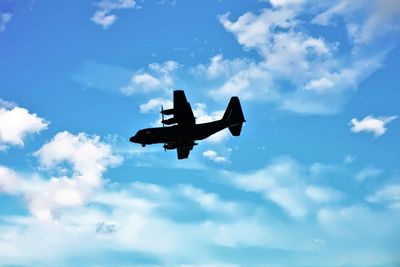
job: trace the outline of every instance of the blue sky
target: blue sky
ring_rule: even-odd
[[[192,1],[172,0],[28,1],[0,0],[0,266],[398,266],[400,262],[400,164],[399,56],[400,4],[395,0],[348,0]],[[231,137],[228,131],[218,133],[194,148],[188,160],[178,161],[174,151],[163,152],[162,145],[142,147],[128,142],[128,138],[141,128],[159,125],[161,105],[170,107],[173,89],[184,89],[199,123],[221,118],[231,95],[240,96],[246,120],[240,138]]]

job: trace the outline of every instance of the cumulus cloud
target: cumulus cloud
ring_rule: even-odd
[[[342,44],[337,41],[324,38],[324,34],[316,36],[307,30],[309,22],[303,20],[305,14],[309,16],[315,14],[313,23],[328,26],[334,17],[343,16],[344,9],[351,14],[358,12],[372,17],[378,10],[365,10],[365,5],[355,4],[347,0],[339,0],[332,3],[325,3],[317,5],[311,2],[294,0],[276,1],[270,1],[272,7],[263,9],[258,12],[247,12],[234,19],[227,13],[218,17],[219,21],[226,30],[234,35],[237,41],[245,51],[255,50],[259,57],[247,57],[227,59],[220,53],[211,57],[209,62],[189,67],[189,71],[198,78],[206,78],[209,94],[213,98],[218,100],[227,98],[233,95],[237,95],[245,100],[263,101],[275,105],[280,109],[287,110],[297,113],[328,115],[338,113],[346,101],[352,89],[357,89],[359,83],[381,67],[381,63],[388,52],[387,46],[375,51],[369,51],[367,46],[351,44],[351,49],[347,52],[340,48]],[[127,95],[173,89],[178,74],[176,70],[179,66],[177,62],[168,61],[160,64],[156,63],[150,64],[147,68],[136,71],[132,76],[130,83],[120,87],[122,92]],[[382,9],[390,10],[388,3],[383,5]],[[362,19],[356,25],[360,25],[366,20]],[[347,23],[347,28],[351,28],[352,23]],[[397,4],[391,9],[396,10]],[[375,39],[379,40],[378,34]]]
[[[42,221],[51,221],[56,219],[58,210],[62,208],[75,207],[79,207],[86,203],[91,195],[96,191],[100,189],[103,183],[103,179],[102,175],[107,168],[121,163],[121,158],[113,154],[109,145],[101,142],[98,136],[90,137],[83,133],[76,135],[66,132],[60,132],[52,140],[41,147],[34,155],[38,157],[41,167],[59,174],[43,180],[40,175],[19,174],[10,169],[0,166],[0,190],[6,193],[16,195],[21,195],[27,202],[28,209],[34,217]],[[64,172],[58,167],[65,163],[71,165],[71,176],[62,175]]]
[[[223,54],[218,54],[210,58],[210,62],[208,65],[200,64],[191,69],[191,72],[195,75],[204,77],[209,80],[214,79],[220,77],[228,77],[237,73],[241,70],[247,67],[251,62],[250,60],[246,59],[234,58],[236,59],[230,60],[224,59]]]
[[[23,146],[24,144],[23,139],[29,134],[38,133],[43,130],[47,128],[49,122],[45,121],[45,119],[41,118],[35,113],[30,113],[27,109],[19,107],[13,107],[14,105],[12,103],[3,101],[0,107],[0,150],[4,150],[9,146]],[[7,109],[5,106],[12,107],[12,109]]]
[[[79,174],[78,179],[90,185],[96,186],[101,183],[101,175],[107,167],[119,164],[121,162],[121,158],[113,155],[110,146],[101,142],[99,136],[90,137],[84,133],[79,133],[78,135],[74,135],[66,131],[57,133],[51,141],[43,145],[35,154],[39,159],[42,166],[46,168],[51,168],[63,162],[67,162],[71,164],[74,170]]]
[[[154,98],[152,99],[151,99],[147,102],[139,106],[141,114],[142,113],[148,113],[152,111],[160,111],[161,107],[161,105],[164,109],[168,109],[173,107],[173,102],[170,100],[163,98]]]
[[[339,55],[338,43],[326,41],[322,36],[315,37],[303,29],[303,22],[300,18],[305,9],[301,1],[278,1],[270,3],[277,8],[267,8],[262,10],[257,14],[248,12],[240,16],[235,20],[230,20],[228,13],[219,17],[221,23],[227,31],[232,33],[245,50],[254,50],[258,52],[260,59],[237,58],[229,60],[219,54],[211,58],[209,64],[197,66],[198,73],[203,73],[216,84],[210,91],[210,95],[216,99],[222,99],[232,95],[237,95],[244,99],[251,100],[265,101],[277,104],[279,108],[299,113],[324,114],[330,114],[338,112],[345,101],[346,91],[357,88],[357,84],[379,68],[384,54],[373,54],[363,57],[351,54]],[[346,60],[338,61],[337,56],[346,58]]]
[[[12,14],[7,12],[5,13],[0,13],[0,33],[6,30],[6,25],[10,22],[12,18]]]
[[[351,131],[355,133],[364,132],[372,133],[375,137],[378,137],[384,134],[387,130],[387,128],[385,128],[385,125],[391,122],[397,118],[397,116],[379,117],[373,117],[372,115],[368,115],[370,116],[367,116],[361,120],[354,118],[350,121],[350,125],[352,125]]]
[[[173,85],[174,81],[174,73],[179,66],[178,62],[172,61],[167,61],[161,64],[155,63],[149,64],[147,72],[143,70],[139,70],[133,75],[129,84],[122,87],[121,92],[127,95],[131,95],[137,93],[146,93],[154,91],[163,90],[170,90]]]
[[[19,179],[18,175],[14,171],[4,166],[0,166],[0,192],[4,192],[6,193],[13,194],[17,192],[20,177]]]
[[[275,0],[269,1],[272,7],[262,9],[257,12],[247,12],[233,19],[230,13],[219,15],[218,19],[225,30],[233,34],[245,51],[255,51],[259,56],[227,59],[220,53],[211,57],[209,62],[187,68],[197,78],[205,78],[210,96],[216,100],[225,99],[233,95],[237,95],[245,100],[263,101],[275,105],[278,109],[288,110],[296,113],[328,115],[338,113],[345,103],[351,91],[358,88],[358,84],[382,67],[381,63],[391,47],[379,43],[380,38],[396,31],[394,22],[398,6],[393,0],[372,1],[375,8],[367,8],[371,6],[365,1],[338,0],[333,2],[317,4],[313,2],[297,0]],[[173,89],[179,73],[177,74],[178,62],[168,61],[163,63],[154,63],[143,69],[138,70],[133,74],[129,83],[119,87],[121,92],[127,95]],[[330,27],[336,18],[345,19],[346,29],[354,35],[371,37],[355,37],[352,39],[371,39],[368,43],[375,42],[381,48],[370,52],[371,47],[364,42],[352,42],[348,52],[341,49],[343,45],[339,39],[324,38],[324,33],[317,36],[308,30],[311,22],[303,20],[305,16],[315,16],[312,23]],[[387,30],[378,31],[382,34],[375,34],[375,30],[362,30],[364,24],[389,25]],[[108,12],[109,20],[114,21],[112,15]],[[372,32],[367,35],[359,32]],[[356,12],[361,16],[352,16]]]
[[[99,7],[98,8],[95,12],[91,18],[92,21],[97,24],[102,26],[104,29],[108,29],[117,19],[117,17],[115,14],[111,14],[113,11],[123,9],[129,9],[134,8],[136,4],[135,0],[104,0],[97,3],[95,4]]]
[[[248,12],[239,17],[237,21],[233,22],[228,19],[229,13],[223,15],[218,18],[226,30],[235,34],[239,43],[247,48],[257,48],[263,51],[273,37],[273,29],[277,27],[283,29],[287,29],[295,24],[294,17],[294,12],[290,9],[263,9],[260,15],[256,15],[250,12]]]
[[[216,151],[212,150],[207,150],[203,152],[202,155],[206,158],[217,163],[224,163],[228,161],[225,157],[219,155]]]

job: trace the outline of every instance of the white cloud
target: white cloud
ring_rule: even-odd
[[[351,243],[359,248],[365,240],[364,238],[360,238],[360,236],[367,236],[377,242],[385,242],[382,240],[396,240],[400,237],[395,230],[400,219],[400,217],[392,212],[383,210],[379,211],[375,211],[371,208],[361,205],[352,205],[344,207],[339,207],[323,208],[319,210],[317,219],[320,225],[324,230],[327,237],[329,236],[332,241],[340,239],[345,244]],[[366,261],[366,263],[371,264],[371,261]],[[368,264],[359,264],[363,266]],[[373,256],[372,260],[376,260]]]
[[[8,223],[0,225],[0,265],[22,265],[28,262],[34,262],[40,265],[71,265],[65,259],[76,258],[94,265],[115,262],[115,251],[136,255],[142,253],[162,265],[186,264],[190,266],[220,266],[227,262],[225,253],[220,254],[215,247],[247,255],[248,247],[263,251],[278,250],[301,255],[318,252],[322,258],[321,262],[328,260],[333,264],[366,265],[358,259],[353,259],[354,250],[343,249],[344,245],[357,247],[360,254],[371,255],[365,252],[380,252],[366,240],[374,240],[379,246],[388,244],[398,239],[397,228],[400,217],[385,211],[377,211],[361,206],[352,206],[344,207],[336,205],[328,206],[330,200],[313,193],[316,204],[321,204],[316,218],[310,217],[305,220],[289,220],[280,218],[257,202],[253,202],[247,198],[243,202],[235,195],[235,200],[228,200],[216,193],[189,184],[165,186],[136,181],[132,184],[111,184],[96,188],[96,194],[89,195],[81,202],[66,182],[56,191],[60,194],[49,192],[48,181],[43,179],[35,180],[31,179],[18,186],[19,194],[14,196],[26,199],[30,208],[32,196],[27,194],[28,184],[42,194],[51,196],[47,201],[57,206],[56,210],[39,209],[41,203],[33,203],[39,207],[34,215],[3,216],[3,220]],[[282,160],[269,165],[258,182],[255,175],[246,173],[249,189],[278,189],[271,192],[271,198],[288,210],[304,210],[303,202],[298,203],[300,193],[305,194],[307,187],[307,181],[303,179],[307,171],[294,161]],[[393,258],[375,257],[373,263],[393,263]],[[235,262],[238,266],[248,266],[248,259],[234,258],[231,262]],[[322,193],[333,192],[328,188],[309,184]],[[235,174],[228,179],[243,178],[241,182],[246,183],[245,175]],[[299,262],[299,264],[315,264],[318,258]],[[192,208],[199,208],[194,217],[190,217]],[[91,255],[103,255],[97,263]],[[129,258],[129,264],[136,264],[134,258]],[[256,263],[261,264],[267,262],[262,259]],[[344,259],[337,260],[337,255],[341,255]],[[123,260],[116,265],[124,265]]]
[[[138,71],[133,75],[129,84],[122,87],[121,92],[127,95],[131,95],[137,93],[146,93],[154,91],[162,90],[167,91],[171,89],[173,85],[174,81],[174,73],[180,65],[174,61],[167,61],[161,64],[155,63],[149,64],[148,68],[148,72],[141,70]]]
[[[102,264],[114,250],[130,253],[144,253],[164,266],[171,263],[206,264],[223,260],[215,251],[215,245],[237,250],[251,246],[299,251],[312,248],[311,241],[307,241],[308,234],[302,234],[304,230],[297,228],[293,234],[286,234],[290,228],[285,221],[280,223],[271,217],[266,225],[263,217],[250,207],[246,213],[240,202],[226,201],[217,194],[189,185],[168,188],[144,183],[132,187],[126,186],[103,190],[90,199],[90,205],[60,209],[57,213],[57,219],[53,221],[38,221],[28,216],[8,218],[9,224],[0,226],[0,264],[15,264],[25,262],[34,262],[50,264],[56,263],[60,264],[60,259],[79,257],[81,260],[94,254],[102,254]],[[195,202],[202,211],[214,215],[187,221],[174,220],[174,215],[177,210],[188,211]],[[300,246],[290,240],[294,238],[304,240]],[[181,201],[183,197],[191,201]],[[51,247],[52,254],[47,253]]]
[[[12,109],[17,106],[15,103],[8,101],[4,100],[0,98],[0,109],[2,108],[10,110],[11,109]]]
[[[382,170],[376,168],[371,166],[370,166],[361,170],[355,175],[355,179],[359,182],[362,182],[367,179],[370,178],[378,176],[382,173]]]
[[[96,186],[101,183],[101,173],[105,170],[107,166],[112,166],[117,165],[121,162],[121,158],[113,155],[110,146],[101,142],[99,136],[90,137],[84,133],[79,133],[78,135],[74,135],[66,131],[56,134],[50,142],[42,146],[35,154],[39,159],[40,163],[46,168],[51,168],[63,162],[71,163],[75,171],[79,173],[78,179],[90,185]]]
[[[0,193],[5,192],[10,194],[14,194],[17,190],[19,185],[19,179],[20,179],[16,173],[10,169],[6,167],[0,165]]]
[[[358,30],[367,19],[364,17],[373,17],[374,10],[364,10],[369,6],[364,0],[360,1],[339,0],[327,3],[317,3],[298,0],[275,0],[270,2],[272,7],[263,9],[256,13],[247,12],[235,19],[230,19],[231,14],[227,13],[218,17],[223,27],[234,35],[245,52],[254,50],[259,56],[227,59],[220,53],[212,57],[208,63],[188,68],[198,78],[206,78],[210,97],[218,100],[237,95],[245,100],[262,101],[276,105],[278,109],[288,110],[296,113],[328,115],[339,112],[347,100],[349,91],[357,88],[359,83],[381,67],[381,63],[389,50],[387,46],[374,51],[368,51],[372,47],[352,44],[348,51],[343,50],[341,39],[324,38],[324,33],[317,36],[308,30],[309,22],[304,20],[304,15],[309,16],[315,15],[313,23],[329,26],[335,17],[351,16],[356,12],[361,15],[345,23],[350,30],[353,23]],[[127,85],[119,87],[124,94],[148,93],[163,90],[172,90],[176,81],[178,63],[171,61],[162,64],[152,63],[147,68],[136,71]],[[380,7],[375,12],[385,14],[397,10],[398,5],[386,0],[381,4],[374,0],[374,6]],[[395,15],[384,15],[392,20]],[[395,27],[390,23],[392,33]]]
[[[307,169],[291,158],[278,158],[273,161],[262,169],[249,173],[228,173],[228,175],[234,177],[229,179],[234,186],[245,191],[258,193],[268,201],[273,202],[289,215],[295,218],[303,218],[310,214],[313,207],[324,204],[334,203],[343,198],[343,193],[327,186],[316,185],[310,182],[312,178]]]
[[[204,76],[208,79],[214,79],[220,77],[228,77],[237,73],[248,66],[251,62],[250,60],[237,58],[230,60],[224,59],[222,54],[218,54],[210,58],[210,62],[208,65],[200,64],[190,70],[194,75],[199,76]]]
[[[393,208],[400,209],[400,183],[392,183],[394,184],[389,184],[384,186],[379,189],[373,194],[367,197],[367,201],[371,202],[372,203],[377,203],[382,204],[389,207],[389,208]]]
[[[219,17],[221,23],[227,31],[233,33],[240,45],[247,51],[253,49],[258,52],[260,59],[237,59],[230,60],[224,59],[220,54],[213,57],[208,65],[200,65],[200,70],[208,74],[208,78],[213,80],[215,88],[211,88],[210,95],[218,100],[233,95],[238,95],[243,99],[264,101],[277,104],[278,108],[299,113],[327,115],[337,113],[345,103],[347,97],[346,91],[357,88],[358,84],[372,73],[381,67],[382,61],[387,51],[383,49],[373,52],[361,53],[360,47],[357,53],[353,50],[347,53],[340,49],[340,43],[333,40],[329,42],[321,35],[313,37],[307,29],[307,21],[303,21],[302,15],[318,12],[321,8],[332,4],[285,0],[283,1],[270,1],[273,7],[262,9],[258,14],[249,12],[240,16],[235,20],[230,20],[228,13]],[[313,22],[329,21],[327,16],[321,16]],[[358,3],[353,9],[364,9]],[[346,7],[338,6],[335,12]]]
[[[113,14],[109,14],[108,11],[102,10],[97,10],[91,18],[91,20],[95,23],[100,25],[103,26],[104,29],[106,29],[112,25],[117,19],[117,16]]]
[[[342,1],[338,1],[333,5],[328,7],[328,9],[314,17],[312,21],[312,23],[313,23],[325,26],[330,24],[333,17],[338,14],[343,14],[347,11],[350,12],[354,12],[357,3],[352,4],[350,3],[354,1],[343,0]]]
[[[236,174],[232,181],[235,186],[245,191],[260,193],[266,199],[273,202],[287,212],[290,216],[297,217],[304,217],[307,213],[307,207],[306,200],[298,183],[302,183],[298,180],[299,170],[299,166],[292,159],[285,159],[283,160],[279,160],[258,171],[248,174]]]
[[[339,0],[323,12],[317,15],[312,21],[313,23],[326,26],[334,23],[334,19],[338,17],[344,19],[349,37],[356,45],[368,44],[385,35],[397,33],[400,29],[398,25],[400,12],[400,3],[395,0],[377,0],[369,1],[363,0],[359,1],[343,0]],[[357,12],[358,16],[353,16]]]
[[[7,109],[3,107],[0,107],[0,150],[7,148],[10,145],[14,145],[23,146],[24,144],[23,140],[28,134],[37,133],[47,128],[49,123],[42,118],[38,117],[36,113],[31,113],[26,109],[18,107],[14,107],[11,109]],[[11,104],[7,104],[8,106]]]
[[[6,25],[10,22],[12,18],[12,14],[7,12],[5,13],[0,13],[0,33],[4,31],[5,31],[6,27]]]
[[[206,150],[208,151],[204,151],[202,155],[208,159],[217,163],[224,163],[228,161],[225,157],[221,156],[215,151],[211,150]]]
[[[304,3],[304,0],[270,0],[270,2],[273,6],[278,7],[294,5],[298,5]]]
[[[150,91],[160,86],[160,81],[154,77],[146,73],[142,73],[144,74],[138,74],[132,77],[132,83],[136,85],[140,86]]]
[[[387,130],[384,126],[397,118],[397,116],[381,117],[374,117],[370,115],[360,120],[353,118],[350,123],[352,126],[351,131],[355,133],[364,132],[370,132],[376,137],[383,135]]]
[[[289,9],[278,9],[274,10],[270,9],[264,9],[258,16],[248,12],[239,17],[237,21],[233,22],[228,19],[229,13],[226,14],[219,17],[220,22],[221,22],[226,30],[235,34],[239,43],[247,48],[257,48],[263,51],[269,43],[271,38],[273,37],[273,32],[274,28],[287,29],[295,24],[293,11]]]
[[[234,214],[239,212],[240,208],[235,202],[230,202],[222,200],[217,194],[213,193],[206,192],[202,189],[196,188],[190,185],[184,185],[179,188],[180,193],[187,198],[199,204],[204,209],[212,212],[216,212],[220,214]]]
[[[233,72],[219,88],[210,91],[210,96],[217,100],[226,99],[232,96],[238,96],[242,99],[246,100],[263,99],[274,99],[276,94],[271,88],[273,85],[273,79],[271,74],[264,64],[259,64],[252,62],[254,63],[242,64],[242,69],[236,69],[236,72]]]
[[[91,18],[92,21],[97,24],[103,26],[104,29],[108,29],[117,19],[117,17],[115,14],[111,14],[113,11],[123,9],[129,9],[134,8],[136,4],[135,0],[104,0],[97,3],[96,4],[99,8],[94,14]]]
[[[312,185],[308,185],[310,186],[307,186],[305,191],[306,195],[314,201],[320,203],[329,202],[333,202],[338,200],[342,198],[343,197],[342,193],[330,188]]]
[[[180,223],[162,215],[159,210],[172,211],[176,208],[186,208],[188,202],[183,202],[176,198],[175,189],[159,187],[164,192],[161,198],[153,198],[154,192],[149,192],[135,197],[135,191],[128,188],[120,191],[116,190],[111,192],[101,191],[91,201],[91,205],[76,207],[72,209],[59,209],[57,213],[57,219],[53,221],[37,221],[32,218],[26,217],[22,220],[10,219],[14,227],[0,226],[0,263],[15,263],[21,260],[32,262],[55,262],[64,257],[72,257],[78,255],[93,255],[93,253],[105,253],[110,250],[114,251],[141,252],[151,255],[160,261],[168,261],[172,259],[178,262],[196,263],[200,261],[204,263],[205,257],[214,260],[208,248],[215,245],[227,245],[231,247],[236,247],[242,244],[255,245],[264,245],[266,240],[259,235],[249,236],[247,226],[254,233],[261,233],[267,230],[255,220],[250,218],[232,217],[233,221],[227,222],[222,222],[217,219],[185,223]],[[187,185],[183,185],[178,188],[180,195],[197,203],[204,210],[218,214],[236,214],[237,204],[222,200],[218,195]],[[52,248],[51,256],[49,256],[44,248]],[[42,238],[45,233],[53,238]],[[40,250],[35,243],[40,240]],[[146,189],[148,184],[142,184]]]
[[[100,141],[98,136],[90,137],[83,133],[77,135],[73,135],[68,132],[60,132],[50,142],[44,145],[34,154],[38,157],[41,166],[54,172],[60,172],[59,166],[64,163],[72,164],[71,176],[53,176],[47,180],[43,179],[39,174],[27,174],[21,175],[5,167],[0,167],[0,190],[6,193],[16,195],[21,195],[27,202],[28,208],[34,217],[42,221],[47,221],[56,220],[58,209],[69,207],[77,207],[81,206],[87,202],[91,194],[100,188],[103,180],[102,175],[108,167],[117,165],[121,162],[120,158],[112,154],[110,146]]]
[[[173,107],[173,105],[172,101],[164,98],[154,98],[152,99],[151,99],[147,102],[139,106],[141,114],[142,113],[148,113],[152,111],[160,111],[161,109],[161,105],[164,109],[168,109]]]

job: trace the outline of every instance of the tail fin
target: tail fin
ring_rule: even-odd
[[[239,136],[241,132],[242,125],[245,120],[241,106],[240,102],[238,97],[235,96],[231,98],[226,110],[223,116],[222,120],[224,121],[228,124],[228,128],[233,136]]]

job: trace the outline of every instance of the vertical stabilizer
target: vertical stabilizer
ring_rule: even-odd
[[[226,110],[223,116],[222,120],[226,122],[229,130],[233,136],[239,136],[241,132],[243,122],[245,122],[245,120],[241,106],[239,99],[237,96],[235,96],[231,98]]]

